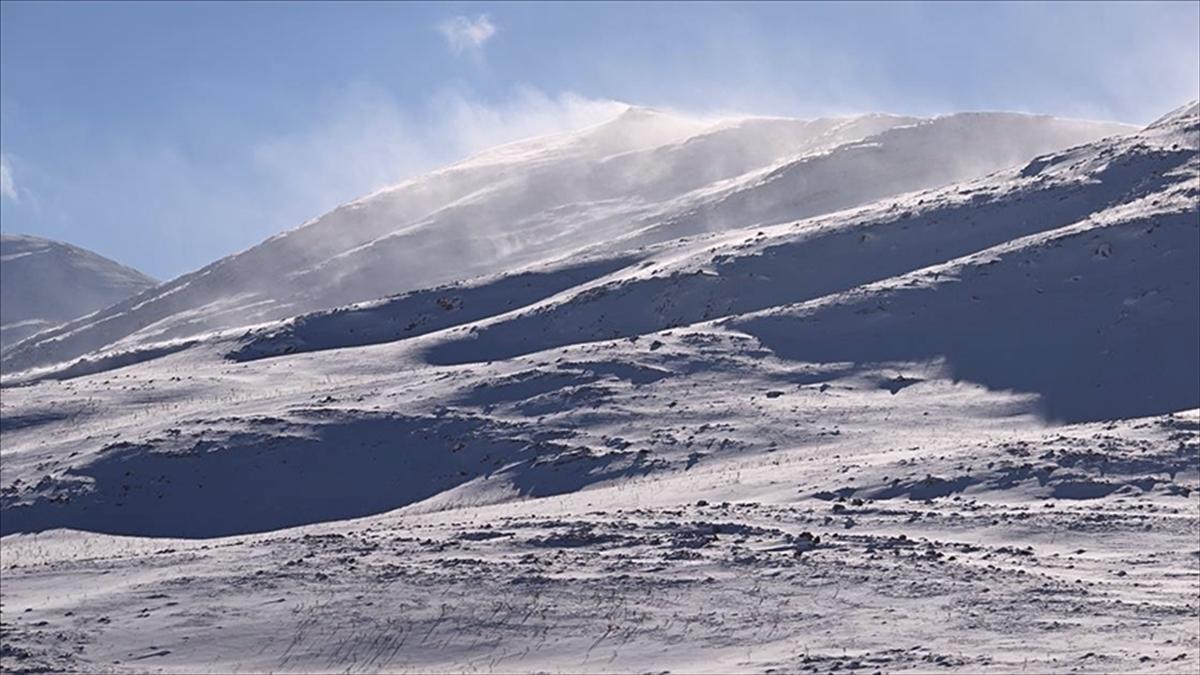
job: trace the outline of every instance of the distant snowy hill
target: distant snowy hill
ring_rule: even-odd
[[[29,235],[3,234],[0,238],[0,349],[4,349],[29,336],[64,322],[86,315],[137,294],[155,285],[156,281],[140,272],[78,247]]]
[[[809,121],[768,118],[698,121],[643,108],[631,108],[613,120],[586,130],[507,145],[348,204],[304,225],[84,319],[77,320],[7,353],[2,362],[5,372],[62,362],[101,348],[125,348],[258,323],[560,259],[583,252],[617,252],[697,233],[776,223],[852,207],[897,194],[975,178],[1048,152],[1132,130],[1124,125],[997,113],[979,113],[920,119],[880,115]]]

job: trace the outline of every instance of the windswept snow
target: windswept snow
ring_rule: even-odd
[[[71,245],[28,235],[4,234],[0,236],[0,351],[36,333],[103,308],[150,288],[158,283],[148,276],[91,252]]]
[[[497,302],[499,288],[518,284],[522,277],[486,279],[297,319],[251,331],[232,354],[239,359],[398,340],[461,323],[426,348],[426,359],[444,365],[500,360],[564,345],[639,335],[746,313],[734,323],[771,342],[773,351],[809,361],[907,361],[949,356],[958,376],[988,385],[1042,394],[1047,416],[1072,421],[1141,416],[1197,406],[1198,307],[1196,202],[1199,192],[1195,117],[1189,130],[1157,128],[1053,154],[983,179],[827,217],[664,244],[625,258],[597,258],[586,266],[552,267],[539,277],[573,274],[574,288],[537,283],[538,291],[507,295],[509,303]],[[1068,306],[1072,319],[1047,330]],[[832,326],[822,318],[836,311],[842,314]]]
[[[3,664],[6,670],[213,672],[1195,672],[1200,655],[1200,121],[1194,103],[1132,133],[1032,116],[958,115],[922,121],[873,116],[841,121],[739,120],[693,125],[641,108],[597,129],[506,146],[339,211],[11,352],[0,403]],[[493,237],[460,254],[475,276],[383,290],[438,255],[437,227],[452,238],[493,224],[509,238],[502,256]],[[527,210],[529,195],[578,183],[587,194]],[[250,274],[257,266],[297,283],[285,298]]]
[[[348,204],[301,227],[50,333],[3,356],[5,372],[63,362],[104,347],[130,347],[249,325],[483,275],[508,272],[589,249],[617,252],[697,232],[723,230],[830,212],[905,192],[977,177],[1043,153],[1132,130],[1124,125],[995,113],[953,115],[925,120],[882,115],[808,121],[781,119],[698,121],[644,108],[631,108],[613,120],[582,131],[506,146]]]

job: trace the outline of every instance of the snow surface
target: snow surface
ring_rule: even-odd
[[[28,235],[0,234],[0,351],[36,333],[104,308],[154,286],[157,282],[146,275],[89,251],[67,244]]]
[[[836,142],[803,157],[779,157],[774,167],[699,179],[687,199],[646,180],[648,218],[511,269],[272,320],[275,313],[337,296],[319,283],[312,298],[265,298],[253,289],[181,312],[197,325],[263,302],[258,324],[209,333],[165,327],[182,318],[160,311],[164,326],[137,337],[134,305],[174,302],[154,291],[106,313],[115,328],[85,353],[104,320],[80,321],[54,339],[74,345],[51,355],[49,338],[21,346],[23,369],[6,369],[0,401],[0,584],[1,662],[6,671],[219,672],[1197,672],[1200,650],[1200,113],[1191,103],[1143,130],[1029,155],[947,186],[904,187],[906,162],[860,164],[859,141]],[[550,151],[559,158],[600,130],[507,146],[472,160],[516,181]],[[915,136],[943,124],[972,125],[971,116],[950,116],[870,134],[910,158],[936,148]],[[353,228],[379,227],[365,247],[332,245],[302,276],[341,255],[370,272],[370,250],[391,250],[392,226],[365,217]],[[673,153],[698,140],[693,128],[635,110],[635,124]],[[839,173],[867,202],[809,207]],[[182,308],[192,286],[244,264],[235,257],[174,283]],[[292,237],[318,237],[321,220],[242,255],[257,257]],[[1021,129],[1041,118],[983,116],[1002,130]],[[855,176],[893,185],[881,199]],[[377,194],[338,214],[379,207]],[[745,120],[700,134],[736,133]]]

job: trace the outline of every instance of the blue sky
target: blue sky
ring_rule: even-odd
[[[193,269],[377,188],[499,142],[595,122],[621,101],[706,113],[730,112],[810,116],[875,111],[926,115],[963,110],[1014,110],[1144,123],[1200,94],[1200,3],[729,4],[259,3],[28,3],[0,2],[0,228],[71,241],[165,279]]]

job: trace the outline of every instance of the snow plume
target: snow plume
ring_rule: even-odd
[[[13,174],[9,160],[6,155],[0,154],[0,197],[16,202],[19,201],[19,195],[14,181]]]
[[[500,144],[590,126],[615,117],[628,106],[613,101],[591,99],[569,92],[552,96],[531,87],[519,87],[508,97],[498,101],[484,101],[468,91],[446,89],[431,98],[424,110],[414,113],[403,109],[388,93],[373,88],[357,87],[330,105],[321,123],[306,130],[266,139],[253,147],[253,166],[275,188],[270,191],[294,202],[299,194],[309,204],[288,223],[279,223],[276,230],[296,224],[347,201]]]
[[[629,106],[610,100],[587,98],[571,92],[551,96],[531,87],[517,87],[509,99],[496,103],[483,102],[462,91],[447,91],[438,96],[431,107],[443,134],[453,141],[460,155],[473,154],[498,145],[526,138],[572,130],[594,125],[615,117]]]
[[[459,160],[500,143],[592,125],[618,115],[625,107],[612,101],[592,99],[572,93],[547,93],[527,87],[508,90],[486,99],[471,89],[443,87],[420,102],[402,101],[381,86],[355,85],[328,91],[313,104],[309,123],[267,133],[224,156],[216,169],[186,147],[168,143],[140,144],[114,150],[106,158],[104,181],[73,180],[73,174],[50,175],[53,185],[73,185],[69,195],[52,195],[71,217],[99,217],[118,241],[136,241],[154,254],[128,257],[128,261],[158,278],[168,279],[245,248],[367,194]],[[35,196],[23,160],[5,149],[6,187],[10,176],[21,208],[34,208]],[[134,207],[111,198],[111,191],[131,189],[137,185]],[[17,204],[5,190],[6,228],[10,208]]]
[[[289,135],[264,140],[253,149],[253,164],[272,199],[288,209],[290,218],[275,217],[273,232],[289,229],[345,203],[390,190],[433,169],[470,158],[489,156],[500,146],[598,125],[618,116],[630,106],[615,101],[591,99],[572,93],[551,95],[530,87],[520,87],[501,99],[485,100],[466,89],[444,88],[419,109],[404,108],[387,93],[377,89],[358,87],[331,105],[321,124]],[[353,227],[343,233],[336,228],[311,245],[324,248],[338,237],[334,231],[353,239],[359,235]],[[363,242],[346,240],[340,244],[347,248]],[[461,189],[461,183],[450,180],[451,189]],[[293,238],[292,246],[300,246],[302,238]]]
[[[466,53],[472,53],[479,54],[487,41],[495,34],[497,29],[486,14],[472,18],[465,16],[457,16],[439,23],[436,29],[441,33],[452,53],[459,55]]]

